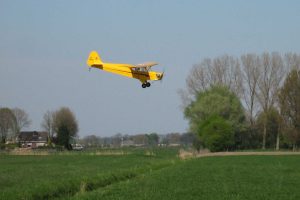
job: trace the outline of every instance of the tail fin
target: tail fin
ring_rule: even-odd
[[[87,65],[91,67],[91,66],[96,65],[102,65],[103,63],[100,57],[96,51],[92,51],[89,55],[87,62]]]

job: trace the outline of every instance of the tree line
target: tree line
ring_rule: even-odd
[[[270,53],[266,52],[261,54],[247,54],[237,57],[226,55],[212,59],[208,58],[204,59],[198,64],[194,65],[186,80],[186,89],[180,91],[183,104],[185,117],[189,120],[190,126],[190,130],[197,135],[205,147],[209,146],[213,151],[231,149],[260,148],[264,149],[269,148],[274,148],[278,150],[281,147],[291,148],[296,149],[300,142],[300,77],[299,73],[300,67],[300,55],[293,53],[281,54],[276,52]]]
[[[195,135],[191,133],[169,133],[164,135],[155,133],[145,134],[141,134],[131,135],[118,133],[118,134],[112,136],[102,137],[94,135],[89,135],[84,137],[79,140],[81,144],[82,144],[86,147],[90,147],[111,148],[117,148],[127,146],[147,147],[162,146],[191,146],[195,140]]]
[[[94,135],[89,135],[79,139],[77,138],[78,124],[74,113],[67,107],[63,107],[53,111],[46,111],[43,116],[41,124],[41,129],[48,133],[48,147],[52,147],[56,146],[63,147],[70,150],[72,147],[71,143],[77,142],[82,144],[87,147],[116,148],[127,146],[150,147],[161,145],[162,146],[171,146],[176,145],[187,146],[191,146],[195,139],[195,135],[191,133],[171,133],[164,135],[155,133],[131,135],[119,133],[115,135],[106,137],[102,137]],[[25,110],[18,108],[0,108],[0,135],[1,139],[0,143],[2,149],[8,143],[18,144],[18,137],[21,131],[25,128],[29,128],[31,121]]]

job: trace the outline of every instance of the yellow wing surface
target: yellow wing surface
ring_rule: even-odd
[[[142,88],[149,87],[150,87],[151,84],[146,80],[161,80],[163,77],[163,73],[151,71],[149,71],[151,67],[158,64],[159,63],[153,62],[149,62],[141,64],[136,65],[119,63],[104,63],[96,51],[92,51],[89,56],[87,61],[87,65],[90,67],[96,68],[109,72],[124,76],[131,78],[139,79],[142,83]]]

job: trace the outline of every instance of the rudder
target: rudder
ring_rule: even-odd
[[[96,51],[92,51],[89,55],[87,62],[87,65],[91,67],[91,66],[96,65],[102,65],[103,63],[100,57]]]

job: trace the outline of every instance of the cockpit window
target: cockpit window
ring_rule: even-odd
[[[138,71],[145,72],[149,71],[144,67],[135,67],[131,69],[134,71]]]

